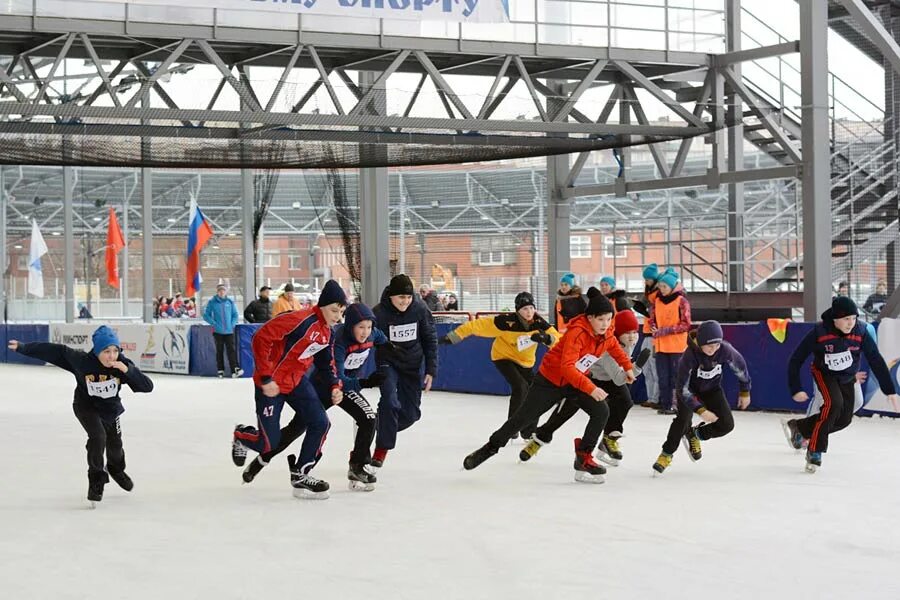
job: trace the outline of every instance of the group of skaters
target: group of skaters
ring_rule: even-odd
[[[438,369],[438,344],[459,344],[471,336],[493,338],[490,359],[512,388],[506,420],[482,446],[464,458],[464,469],[473,470],[518,436],[527,442],[518,455],[522,462],[533,459],[563,424],[583,410],[588,419],[582,436],[574,439],[574,475],[578,482],[603,483],[607,466],[618,466],[624,458],[621,442],[632,401],[631,385],[642,375],[650,388],[654,370],[660,411],[675,414],[652,472],[665,473],[681,443],[692,461],[700,460],[704,441],[728,435],[735,427],[730,405],[721,385],[726,366],[739,381],[738,409],[750,406],[751,379],[745,359],[725,340],[720,323],[708,320],[692,331],[690,306],[676,271],[649,264],[643,271],[645,290],[632,298],[608,276],[583,294],[571,272],[560,279],[555,326],[537,313],[533,295],[525,290],[515,297],[515,311],[464,323],[438,339],[431,312],[407,275],[394,275],[376,307],[349,302],[338,282],[327,281],[315,305],[286,311],[268,318],[252,337],[255,425],[237,425],[232,433],[231,456],[245,483],[251,483],[271,461],[302,436],[300,451],[287,457],[293,494],[306,498],[328,498],[329,484],[312,473],[322,456],[330,424],[326,410],[336,405],[351,416],[357,428],[346,474],[351,490],[372,491],[400,432],[420,420],[422,392],[430,390]],[[820,412],[783,422],[786,439],[794,449],[806,448],[807,471],[820,466],[831,434],[848,426],[854,412],[855,386],[863,354],[888,401],[898,402],[894,381],[867,325],[857,320],[857,307],[849,297],[837,296],[793,354],[788,367],[791,394],[797,402],[809,401],[799,379],[802,364],[813,355],[812,374],[823,399]],[[93,349],[86,353],[57,344],[9,342],[9,349],[57,365],[76,376],[74,412],[88,435],[88,500],[99,503],[109,477],[128,492],[135,485],[126,473],[119,418],[123,411],[120,388],[127,384],[134,392],[151,392],[154,384],[122,352],[114,330],[102,325],[93,333]],[[376,387],[381,394],[376,408],[363,393]],[[289,423],[281,428],[281,416],[285,403],[294,411]],[[362,376],[373,351],[375,370]],[[536,372],[538,348],[547,348]]]

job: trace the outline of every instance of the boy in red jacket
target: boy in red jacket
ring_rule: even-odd
[[[520,409],[490,437],[488,443],[466,457],[463,464],[466,470],[473,469],[498,452],[525,425],[536,421],[543,414],[564,399],[574,402],[590,416],[582,438],[575,438],[575,479],[580,482],[603,483],[606,469],[594,461],[592,453],[598,442],[610,413],[606,400],[607,393],[592,382],[588,375],[591,367],[606,352],[625,370],[628,384],[634,381],[633,365],[615,338],[610,328],[613,312],[612,305],[606,297],[599,295],[591,299],[584,315],[579,315],[568,322],[566,334],[545,356],[526,399]]]
[[[294,460],[293,455],[288,458],[295,496],[327,499],[328,483],[311,476],[310,472],[317,462],[320,450],[324,444],[330,423],[316,391],[309,379],[303,377],[315,361],[317,369],[330,369],[335,375],[335,383],[332,390],[332,400],[335,405],[343,399],[342,387],[330,352],[321,352],[328,348],[331,340],[331,327],[340,321],[347,303],[346,295],[337,282],[330,280],[324,286],[317,305],[308,309],[283,313],[264,324],[253,337],[255,399],[258,427],[238,425],[233,432],[232,458],[236,466],[244,466],[248,449],[264,454],[279,446],[281,435],[280,418],[284,403],[290,404],[307,428],[298,459]]]

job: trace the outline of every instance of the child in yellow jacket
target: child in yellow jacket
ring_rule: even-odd
[[[439,340],[440,344],[455,344],[472,335],[494,339],[491,350],[491,360],[512,388],[509,405],[508,417],[512,416],[519,408],[528,392],[534,376],[533,372],[538,344],[552,346],[562,335],[543,318],[537,315],[533,296],[528,292],[520,292],[515,299],[516,313],[507,313],[467,322],[455,329]],[[524,438],[529,438],[535,427],[535,423],[526,426],[521,433]]]

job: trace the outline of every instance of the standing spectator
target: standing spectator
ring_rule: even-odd
[[[192,319],[197,319],[197,314],[196,305],[193,299],[188,299],[185,303],[185,312],[183,316],[184,317]]]
[[[88,307],[84,303],[79,303],[79,312],[78,319],[92,319],[93,317]]]
[[[572,273],[566,273],[561,277],[558,292],[556,304],[556,328],[561,333],[565,333],[568,321],[579,315],[584,313],[587,307],[587,301],[582,294],[581,288],[575,285],[575,275]]]
[[[626,296],[626,290],[617,289],[615,279],[610,276],[604,276],[599,283],[599,289],[601,293],[609,299],[613,306],[615,314],[622,310],[627,310],[631,308],[631,302]],[[589,298],[592,295],[588,293]]]
[[[185,303],[182,296],[181,292],[177,292],[172,303],[172,307],[176,314],[178,316]]]
[[[302,307],[298,299],[295,298],[295,291],[292,283],[288,283],[284,286],[282,295],[277,299],[271,311],[271,318],[283,313],[301,310]]]
[[[420,296],[430,311],[433,312],[442,310],[442,306],[436,293],[426,284],[422,284],[419,290]]]
[[[849,297],[849,283],[846,281],[842,281],[838,284],[837,297]]]
[[[219,378],[223,378],[225,372],[223,350],[227,348],[229,364],[232,371],[232,378],[238,378],[243,374],[243,370],[238,367],[237,361],[234,330],[238,320],[238,312],[234,301],[226,295],[227,287],[221,283],[216,286],[216,295],[211,298],[206,307],[204,314],[204,320],[213,326],[216,349],[217,373]]]
[[[883,280],[879,280],[876,285],[875,293],[871,294],[866,300],[863,306],[864,311],[868,314],[875,317],[879,316],[885,305],[888,299],[887,290],[887,283]]]
[[[259,291],[259,297],[247,305],[244,312],[244,318],[247,323],[264,323],[271,319],[272,315],[272,304],[269,299],[269,293],[271,288],[267,286],[262,286]]]
[[[457,297],[452,293],[447,296],[447,301],[445,309],[447,311],[460,311]]]
[[[674,270],[669,268],[658,279],[659,294],[654,301],[650,318],[651,330],[654,341],[656,367],[659,381],[659,414],[675,414],[675,389],[678,364],[687,347],[687,340],[691,325],[691,313],[690,306]]]

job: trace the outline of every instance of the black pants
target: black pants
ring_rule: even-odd
[[[362,394],[351,390],[345,392],[342,401],[337,405],[355,421],[357,428],[353,449],[350,455],[350,464],[357,465],[367,465],[371,460],[371,453],[370,449],[375,436],[376,428],[376,412]],[[291,421],[282,429],[279,443],[275,448],[260,456],[266,463],[286,449],[305,432],[306,426],[299,414],[295,414]],[[330,396],[330,390],[321,390],[317,387],[322,404],[326,410],[333,406]]]
[[[809,452],[827,452],[829,435],[849,426],[853,416],[855,395],[854,382],[841,383],[835,378],[818,370],[814,366],[813,371],[814,380],[823,397],[823,402],[820,412],[797,421],[798,428],[803,437],[809,439]]]
[[[706,440],[724,436],[734,430],[734,419],[729,405],[721,388],[717,388],[711,391],[698,394],[697,398],[705,408],[713,412],[719,418],[715,423],[702,423],[698,429],[698,437],[702,440]],[[681,439],[689,430],[692,424],[692,418],[694,413],[688,405],[683,402],[677,402],[677,413],[670,426],[666,440],[662,447],[663,451],[668,454],[673,454],[677,449]]]
[[[616,433],[620,436],[624,431],[624,421],[633,404],[628,387],[624,385],[618,386],[611,381],[603,381],[593,380],[596,385],[607,392],[608,396],[605,402],[609,408],[609,416],[603,431],[605,435]],[[569,400],[564,400],[545,423],[536,429],[535,434],[539,440],[545,443],[550,443],[554,434],[559,428],[576,414],[579,408],[578,404]]]
[[[609,407],[606,402],[596,401],[590,396],[571,386],[559,387],[553,384],[540,374],[537,374],[526,398],[519,410],[491,435],[489,442],[493,447],[499,449],[506,445],[510,439],[526,425],[534,422],[551,408],[563,400],[569,401],[589,414],[589,420],[582,438],[580,450],[592,452],[599,440],[610,414]]]
[[[229,365],[232,372],[236,370],[238,366],[235,344],[235,334],[225,334],[213,333],[214,337],[216,349],[216,358],[217,370],[221,372],[225,370],[224,363],[223,349],[227,349]]]
[[[511,418],[519,409],[523,403],[528,393],[530,387],[534,379],[534,373],[532,368],[524,367],[510,360],[498,360],[493,362],[497,369],[510,385],[512,389],[509,402],[508,418]],[[530,437],[536,427],[537,422],[526,424],[521,433],[523,437]]]
[[[89,406],[74,404],[73,409],[75,414],[88,436],[86,445],[88,468],[88,476],[91,481],[108,481],[107,470],[111,473],[120,473],[125,471],[125,458],[121,434],[120,420],[117,416],[114,421],[104,420],[96,410]],[[103,458],[106,453],[106,464]]]

